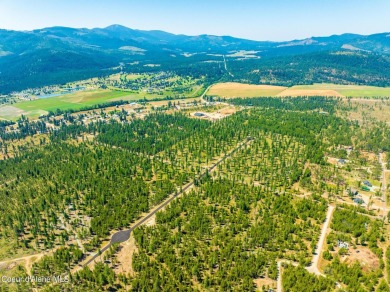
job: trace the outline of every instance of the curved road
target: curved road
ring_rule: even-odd
[[[214,84],[212,84],[208,86],[200,97],[202,100],[204,97],[210,89]]]
[[[156,208],[154,209],[130,228],[126,230],[119,231],[112,235],[110,242],[100,250],[100,252],[96,253],[86,262],[81,267],[86,267],[100,255],[108,249],[115,243],[119,243],[127,241],[130,237],[130,235],[133,230],[147,222],[150,218],[167,205],[176,198],[185,192],[194,185],[194,180],[186,185],[182,190],[178,192],[173,194],[165,201]],[[220,159],[213,165],[209,168],[202,174],[198,178],[203,178],[208,172],[212,172],[217,166],[223,162],[232,155],[239,149],[243,146],[248,144],[252,140],[248,139],[239,145],[230,152]]]

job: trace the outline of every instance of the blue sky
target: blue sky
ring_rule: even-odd
[[[196,0],[192,1],[176,0],[79,0],[0,0],[0,29],[28,30],[50,26],[91,27],[103,27],[113,24],[121,24],[132,28],[149,30],[154,29],[164,30],[169,32],[192,35],[203,34],[228,35],[258,40],[287,40],[304,38],[312,36],[323,36],[348,32],[353,33],[367,34],[390,31],[390,0],[234,0]]]

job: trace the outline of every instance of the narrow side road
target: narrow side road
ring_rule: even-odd
[[[287,260],[281,260],[277,262],[278,275],[277,280],[277,292],[283,292],[282,278],[281,275],[281,265],[284,263],[290,264],[296,267],[297,265],[298,267],[298,263],[289,261]]]
[[[332,205],[328,205],[328,210],[326,215],[326,219],[323,225],[318,243],[315,251],[313,257],[311,265],[312,266],[306,267],[307,271],[314,274],[318,276],[326,276],[322,274],[318,268],[319,261],[323,247],[325,243],[327,231],[330,225],[333,214],[335,207]],[[281,267],[282,263],[287,263],[295,266],[299,265],[297,263],[286,260],[281,260],[277,262],[278,271],[277,286],[277,292],[282,292],[283,290],[282,286]],[[385,173],[386,169],[384,168],[383,175],[385,178]],[[369,217],[375,217],[375,219],[380,219],[374,215]],[[382,160],[379,161],[383,164]],[[385,207],[384,210],[388,210]],[[384,164],[381,165],[384,167]],[[385,183],[385,181],[382,182]]]
[[[320,237],[315,251],[313,257],[311,266],[306,268],[308,271],[317,275],[324,275],[319,271],[318,266],[318,264],[323,247],[326,237],[327,230],[329,227],[333,213],[335,207],[329,204],[328,209],[326,216],[326,219],[322,227],[322,229]]]
[[[226,61],[225,54],[223,57],[224,61],[224,65],[225,69],[230,76],[233,77],[235,76],[229,71],[227,67],[227,62]]]
[[[382,170],[382,186],[381,191],[382,191],[383,209],[383,218],[386,218],[387,214],[387,203],[386,186],[387,188],[386,181],[386,174],[387,170],[386,168],[386,164],[383,158],[383,153],[379,153],[379,163],[381,164]]]
[[[322,227],[320,237],[318,242],[317,247],[313,256],[312,263],[310,267],[306,267],[306,270],[309,272],[319,276],[325,276],[319,271],[318,266],[318,264],[323,246],[325,242],[327,230],[328,230],[331,220],[335,207],[331,205],[328,205],[328,210],[326,215],[326,219]],[[284,263],[290,264],[294,266],[298,266],[298,263],[289,261],[290,260],[281,260],[277,262],[278,275],[277,280],[277,292],[281,292],[283,291],[282,280],[281,269],[281,265]]]

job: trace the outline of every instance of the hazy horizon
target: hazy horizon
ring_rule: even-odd
[[[50,26],[41,27],[28,30],[24,30],[6,29],[5,30],[24,32],[27,32],[37,30],[42,30],[47,28],[58,27],[68,28],[75,29],[90,29],[88,30],[97,29],[103,29],[112,26],[116,25],[126,27],[130,29],[142,31],[162,31],[173,34],[178,35],[194,36],[205,35],[219,36],[223,37],[225,36],[237,38],[242,38],[242,37],[238,36],[225,34],[226,35],[217,35],[205,33],[199,34],[174,33],[172,32],[159,29],[146,29],[129,27],[125,25],[117,23],[112,24],[107,26],[101,27],[76,27],[56,25]],[[335,35],[354,34],[363,35],[381,34],[386,33],[390,33],[390,31],[380,31],[367,34],[363,34],[347,32],[337,34],[319,35],[315,35],[305,36],[301,38],[288,39],[276,40],[278,41],[272,40],[262,39],[256,40],[247,38],[243,38],[244,39],[256,41],[263,41],[276,42],[291,41],[298,40],[307,39],[315,37],[329,37]],[[5,28],[0,28],[0,30]]]
[[[77,28],[88,28],[105,27],[116,24],[139,30],[160,30],[176,34],[195,35],[205,34],[222,36],[224,35],[260,41],[284,41],[298,39],[303,39],[315,36],[327,36],[348,33],[367,35],[389,31],[390,25],[390,19],[387,13],[390,9],[390,1],[382,0],[374,0],[369,2],[361,0],[346,0],[342,2],[334,0],[316,1],[302,0],[290,1],[276,0],[271,3],[263,1],[247,1],[241,4],[234,1],[212,1],[200,0],[195,3],[185,3],[175,0],[162,3],[156,0],[136,1],[114,0],[109,2],[101,0],[88,0],[82,1],[38,0],[31,2],[24,0],[0,0],[0,29],[27,31],[48,27],[59,26]]]

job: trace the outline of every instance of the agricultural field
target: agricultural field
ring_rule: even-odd
[[[390,97],[390,88],[386,88],[370,86],[348,85],[324,84],[304,85],[300,85],[289,87],[266,85],[257,85],[229,82],[227,83],[218,83],[211,87],[207,94],[207,95],[227,98],[244,97],[242,98],[251,97],[272,97],[277,96],[281,97],[292,96],[294,97],[299,96],[316,96],[339,97],[352,97],[361,98],[365,97],[369,98],[378,97]]]
[[[284,91],[279,94],[279,96],[324,96],[347,97],[390,97],[390,88],[388,87],[363,86],[357,85],[347,85],[325,84],[314,84],[312,85],[299,85],[291,87]]]
[[[303,96],[317,96],[336,97],[343,97],[343,95],[336,91],[332,89],[316,89],[316,87],[299,88],[294,86],[283,91],[276,96],[282,97],[286,97],[290,96],[294,97]]]
[[[22,115],[35,119],[42,115],[46,115],[49,111],[54,112],[58,109],[63,111],[70,110],[78,110],[86,107],[104,103],[123,100],[134,101],[146,99],[175,99],[194,98],[198,97],[203,93],[204,89],[202,80],[182,77],[169,73],[162,73],[152,74],[117,74],[102,78],[95,78],[67,84],[65,87],[75,88],[79,86],[87,88],[87,90],[82,90],[72,93],[65,94],[42,98],[38,95],[31,95],[32,100],[19,101],[9,104],[0,106],[0,119],[15,120]]]
[[[23,115],[33,119],[46,114],[50,111],[54,112],[58,109],[63,110],[78,110],[88,106],[123,100],[134,101],[146,99],[190,99],[200,97],[204,91],[203,81],[199,79],[186,78],[165,72],[153,74],[117,74],[102,78],[96,78],[68,84],[67,86],[73,88],[81,86],[89,89],[72,93],[44,98],[35,95],[33,100],[18,101],[11,104],[0,105],[0,119],[9,120],[15,120]],[[368,115],[382,121],[390,122],[388,112],[389,102],[385,100],[367,99],[371,97],[389,97],[390,89],[377,87],[367,86],[320,84],[288,87],[265,85],[254,85],[230,82],[228,83],[218,83],[210,87],[206,97],[238,98],[299,96],[317,96],[340,97],[352,96],[356,98],[348,101],[348,106],[355,103],[357,108],[351,111],[350,118],[355,119]]]
[[[26,114],[27,113],[23,110],[14,106],[10,105],[3,105],[1,106],[0,107],[0,119],[7,120],[14,120],[24,114]],[[42,110],[38,110],[37,110],[37,112],[32,114],[32,117],[37,116],[41,115],[39,114],[46,112]]]
[[[132,96],[126,92],[107,90],[99,89],[98,90],[86,91],[82,91],[65,95],[20,102],[12,104],[12,106],[8,105],[0,107],[0,117],[6,119],[14,120],[23,115],[33,119],[46,114],[50,111],[54,112],[58,109],[63,110],[78,110],[88,106],[99,104],[119,99],[132,99]]]
[[[228,83],[219,83],[211,87],[207,93],[208,96],[215,96],[227,98],[244,97],[254,97],[271,96],[275,96],[286,89],[286,87],[266,85],[256,85],[237,83],[232,82]]]

